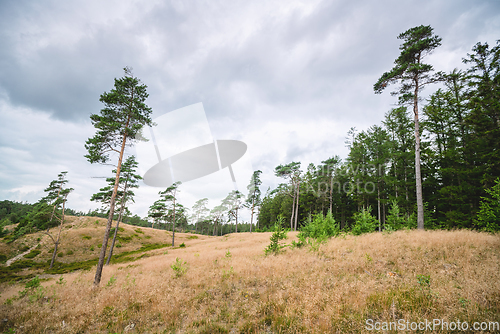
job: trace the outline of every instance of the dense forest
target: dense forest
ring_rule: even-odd
[[[465,70],[455,70],[448,74],[440,73],[440,87],[425,102],[421,110],[420,130],[421,136],[421,168],[424,205],[425,228],[465,228],[497,230],[500,225],[498,211],[499,202],[498,181],[500,171],[500,40],[494,48],[484,43],[477,43],[462,61],[469,67]],[[306,223],[310,215],[331,211],[335,220],[341,223],[342,228],[348,228],[354,224],[354,215],[361,210],[369,210],[384,227],[390,209],[398,209],[408,228],[416,227],[415,124],[412,111],[403,102],[399,107],[389,110],[381,122],[362,132],[352,128],[347,133],[348,156],[343,162],[338,156],[328,157],[319,165],[309,164],[304,171],[300,169],[300,162],[276,167],[276,175],[285,177],[288,182],[268,191],[262,201],[259,216],[260,227],[271,227],[280,215],[292,221],[294,198],[298,195],[298,206],[295,210],[300,226]],[[283,169],[288,169],[288,173],[282,174]]]

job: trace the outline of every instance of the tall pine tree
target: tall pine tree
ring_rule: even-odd
[[[147,86],[140,83],[139,79],[133,76],[130,68],[124,68],[125,76],[119,79],[115,79],[114,88],[110,92],[104,93],[100,96],[100,101],[105,105],[99,114],[92,114],[90,117],[93,125],[97,131],[94,137],[87,139],[85,147],[89,153],[85,156],[90,163],[107,163],[110,159],[109,155],[112,151],[118,155],[117,169],[112,195],[110,201],[110,210],[103,239],[101,250],[94,280],[94,287],[98,287],[101,281],[102,271],[106,254],[107,244],[114,214],[116,195],[118,191],[119,180],[123,156],[127,143],[131,145],[144,125],[153,126],[151,116],[152,110],[144,103],[148,96],[146,90]]]
[[[374,89],[375,93],[380,93],[390,84],[400,82],[400,87],[393,95],[399,95],[399,103],[404,104],[412,103],[413,107],[415,128],[415,167],[416,187],[417,209],[417,224],[419,229],[424,229],[424,211],[422,189],[422,183],[420,163],[420,141],[419,118],[419,110],[418,105],[420,92],[426,85],[442,80],[442,73],[432,75],[433,65],[423,63],[423,59],[437,47],[441,45],[441,38],[433,34],[433,28],[421,25],[410,29],[397,37],[405,42],[400,46],[401,54],[395,61],[395,65],[389,72],[385,72],[374,85]]]

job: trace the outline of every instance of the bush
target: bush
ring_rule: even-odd
[[[378,224],[378,222],[376,218],[370,214],[371,206],[369,206],[367,210],[363,209],[361,212],[355,213],[353,217],[355,222],[354,226],[353,226],[351,231],[353,235],[360,235],[366,233],[374,232]]]
[[[399,230],[404,228],[407,221],[404,217],[400,215],[400,210],[396,200],[394,200],[390,209],[389,208],[389,213],[386,219],[384,230],[393,231]]]
[[[21,298],[27,295],[30,301],[30,302],[37,301],[43,298],[44,296],[44,290],[40,283],[40,279],[37,275],[36,277],[29,281],[25,284],[25,288],[23,291],[19,291],[19,297]]]
[[[271,243],[266,247],[264,251],[266,256],[270,254],[276,255],[280,253],[282,249],[286,247],[288,245],[280,244],[280,240],[283,240],[287,238],[287,232],[282,226],[284,218],[280,215],[278,219],[275,224],[274,231],[270,238]]]
[[[175,277],[177,278],[182,276],[183,275],[184,275],[188,268],[187,267],[187,262],[184,261],[184,263],[181,259],[177,258],[176,257],[176,261],[171,265],[171,267],[174,271]]]
[[[340,229],[339,224],[335,222],[331,212],[329,211],[326,216],[321,213],[314,215],[313,218],[309,217],[306,225],[302,229],[300,233],[305,237],[317,239],[324,239],[337,236],[340,234]]]
[[[497,178],[493,187],[489,189],[485,189],[490,196],[491,197],[481,197],[482,200],[480,204],[480,208],[476,219],[475,220],[477,227],[485,231],[491,232],[500,231],[500,178]]]
[[[9,231],[3,228],[3,226],[0,226],[0,238],[6,236],[9,232]]]
[[[30,259],[35,257],[41,253],[41,251],[39,250],[33,250],[24,257]]]

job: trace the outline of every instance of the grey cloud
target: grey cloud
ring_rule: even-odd
[[[395,99],[388,93],[374,95],[372,86],[381,74],[390,69],[399,53],[397,35],[410,27],[429,23],[443,39],[443,46],[432,55],[442,63],[451,52],[459,61],[478,41],[494,43],[500,29],[500,4],[496,1],[380,1],[320,1],[308,13],[297,9],[312,2],[302,2],[294,10],[286,11],[297,2],[238,1],[194,3],[185,2],[135,3],[121,2],[117,4],[95,1],[67,2],[45,1],[0,1],[0,101],[0,109],[12,106],[20,116],[10,122],[1,117],[0,148],[9,157],[0,162],[1,196],[10,190],[32,185],[46,186],[65,165],[71,169],[83,194],[89,194],[100,185],[89,177],[107,173],[109,168],[91,166],[85,161],[83,143],[93,132],[88,116],[100,111],[99,95],[113,87],[113,78],[123,76],[123,66],[132,66],[135,74],[148,86],[148,103],[157,115],[202,101],[213,133],[217,139],[241,139],[255,154],[254,167],[270,174],[277,164],[301,160],[306,168],[310,160],[317,163],[343,150],[343,137],[352,125],[361,130],[373,124],[379,124]],[[326,119],[340,124],[331,137],[302,125],[306,122],[324,123]],[[31,111],[50,114],[52,119],[37,127],[23,125],[23,117],[29,117]],[[285,131],[296,131],[311,141],[299,143],[293,136],[278,142]],[[281,126],[269,132],[258,131],[272,123]],[[60,124],[74,130],[57,134]],[[267,143],[259,138],[247,138],[247,133],[268,139]],[[83,202],[89,196],[81,195],[77,201]],[[266,183],[275,178],[266,176]]]

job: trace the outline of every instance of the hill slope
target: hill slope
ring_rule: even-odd
[[[421,321],[437,319],[467,321],[471,327],[474,321],[500,321],[500,236],[469,231],[400,231],[390,234],[374,233],[360,236],[332,239],[314,252],[307,249],[287,249],[282,255],[265,257],[263,250],[269,243],[270,233],[242,233],[219,237],[200,236],[189,240],[190,234],[179,234],[187,247],[174,249],[170,247],[148,251],[148,257],[104,267],[102,286],[96,291],[91,291],[95,268],[46,278],[38,294],[22,285],[1,284],[0,312],[7,321],[2,322],[0,329],[16,328],[17,332],[36,333],[120,333],[124,332],[181,333],[295,333],[364,332],[368,321]],[[151,235],[152,242],[166,231],[147,231],[143,228],[145,235]],[[177,261],[180,268],[177,276],[171,266]],[[25,297],[13,298],[23,289],[27,292]],[[295,238],[296,233],[289,233],[288,243]],[[124,227],[130,233],[136,227]]]

